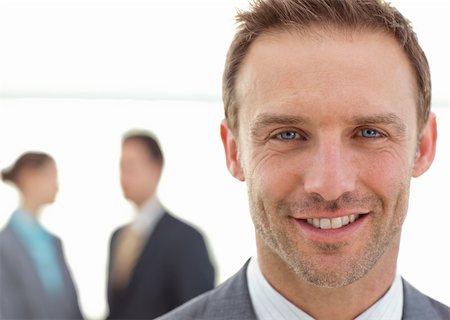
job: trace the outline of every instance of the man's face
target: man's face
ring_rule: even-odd
[[[239,105],[239,134],[236,138],[223,122],[222,131],[229,169],[236,178],[247,181],[250,208],[257,235],[258,254],[272,253],[304,280],[315,285],[325,287],[341,287],[356,281],[367,273],[388,250],[398,250],[401,227],[406,214],[411,175],[421,175],[431,164],[418,164],[419,154],[416,108],[416,86],[413,72],[404,53],[394,39],[382,33],[364,33],[312,36],[281,32],[275,35],[259,37],[252,45],[242,65],[237,82],[237,97]]]
[[[161,165],[152,159],[148,151],[145,146],[141,141],[131,139],[124,142],[122,146],[122,151],[120,163],[121,183],[125,198],[139,206],[151,196],[155,193],[161,171]]]

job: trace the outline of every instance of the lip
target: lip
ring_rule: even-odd
[[[314,214],[306,216],[292,216],[293,218],[298,219],[302,219],[306,220],[308,218],[315,218],[319,219],[326,218],[330,219],[335,218],[346,216],[354,215],[358,214],[362,216],[367,214],[370,212],[367,210],[347,210],[337,210],[339,211],[327,212],[318,212]]]
[[[295,223],[298,228],[300,233],[310,240],[320,242],[329,242],[327,243],[347,241],[356,236],[363,227],[366,222],[368,218],[369,214],[361,214],[359,218],[355,221],[340,228],[336,229],[324,229],[316,228],[308,223],[305,219],[299,219],[291,217]],[[339,216],[334,215],[335,218]],[[323,215],[321,218],[325,218]]]

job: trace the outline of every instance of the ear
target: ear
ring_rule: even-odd
[[[232,132],[228,127],[226,120],[222,120],[220,128],[221,138],[223,143],[226,157],[226,162],[229,172],[237,179],[241,181],[245,180],[244,172],[240,163],[238,152],[237,142]]]
[[[427,171],[431,165],[433,161],[435,156],[437,136],[437,131],[436,116],[434,113],[430,113],[429,119],[424,127],[420,136],[419,141],[415,162],[413,169],[413,177],[418,177]]]

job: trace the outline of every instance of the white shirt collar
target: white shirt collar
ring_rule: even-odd
[[[252,303],[258,320],[271,320],[275,319],[286,320],[294,319],[299,320],[315,320],[312,317],[290,302],[274,289],[265,278],[260,269],[257,258],[253,257],[250,262],[247,269],[247,278],[249,291]],[[385,320],[401,320],[403,308],[403,286],[401,277],[397,274],[392,285],[385,295],[367,310],[357,317],[355,320],[366,320],[370,319]]]
[[[367,310],[357,317],[356,320],[368,320],[372,319],[389,320],[401,320],[403,311],[403,283],[400,275],[397,273],[391,286],[384,296],[382,297],[373,305]]]
[[[157,196],[155,195],[145,201],[138,211],[134,220],[131,224],[131,228],[135,231],[143,236],[148,237],[164,214],[164,210]]]

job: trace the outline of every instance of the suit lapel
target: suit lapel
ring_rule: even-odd
[[[207,318],[215,319],[238,320],[247,319],[249,320],[256,319],[256,316],[250,296],[247,281],[247,268],[250,260],[248,260],[242,269],[230,279],[223,284],[220,290],[215,291],[212,295],[209,300],[214,302],[214,307],[210,308],[206,313]]]
[[[429,298],[421,293],[406,281],[402,278],[403,282],[404,301],[403,308],[403,314],[402,319],[405,320],[431,319],[440,319],[436,313],[431,303]]]
[[[163,221],[168,218],[168,213],[164,211],[164,213],[156,224],[151,233],[148,237],[144,240],[145,242],[135,264],[130,277],[130,287],[134,286],[136,281],[139,281],[139,274],[147,272],[142,268],[144,268],[146,260],[153,259],[157,258],[157,255],[154,254],[154,250],[157,250],[159,245],[158,241],[160,230],[163,227],[164,223]]]

